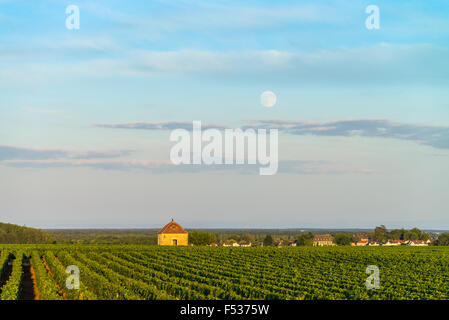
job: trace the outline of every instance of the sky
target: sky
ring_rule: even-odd
[[[42,228],[159,228],[173,218],[186,228],[372,228],[383,223],[388,227],[449,229],[449,31],[449,4],[446,0],[370,1],[180,1],[116,0],[62,1],[56,0],[24,1],[0,0],[0,221]],[[227,128],[279,129],[279,169],[276,175],[262,176],[250,165],[239,166],[173,165],[169,156],[173,143],[169,138],[173,129],[189,127],[193,121],[201,121],[206,127]],[[80,11],[79,29],[68,29],[66,7],[76,5]],[[367,29],[365,21],[371,15],[365,11],[370,4],[379,7],[379,29]],[[261,105],[261,93],[271,90],[276,96],[276,105],[270,108]]]

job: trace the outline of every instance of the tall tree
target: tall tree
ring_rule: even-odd
[[[311,246],[312,244],[313,234],[310,232],[306,233],[304,233],[300,235],[296,238],[298,247],[299,246]]]
[[[373,234],[373,240],[380,242],[386,241],[388,237],[388,232],[387,228],[383,225],[376,227]]]
[[[448,246],[449,244],[449,233],[442,233],[435,242],[435,245],[442,246]]]
[[[335,244],[339,245],[340,246],[350,245],[351,243],[351,238],[352,238],[351,234],[344,233],[340,233],[335,235],[334,240]]]
[[[274,242],[274,241],[271,235],[267,235],[264,239],[263,241],[263,245],[266,246],[272,246]]]
[[[208,232],[201,232],[197,230],[192,230],[189,234],[189,243],[199,246],[204,245],[208,245],[216,241],[216,235],[212,233]]]

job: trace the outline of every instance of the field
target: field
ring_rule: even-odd
[[[123,299],[139,300],[144,299],[285,299],[293,300],[302,299],[449,299],[449,247],[342,247],[320,248],[305,247],[289,248],[246,248],[127,246],[25,245],[0,245],[0,300],[32,299],[55,300],[100,299],[104,300]],[[365,272],[368,265],[377,265],[380,271],[380,289],[368,290],[365,285],[368,276]],[[66,284],[77,284],[73,279],[77,276],[66,273],[67,266],[76,266],[79,270],[79,289],[68,289]]]

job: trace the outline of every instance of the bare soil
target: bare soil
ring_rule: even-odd
[[[35,282],[32,275],[35,272],[31,270],[32,267],[29,260],[24,260],[24,262],[22,268],[23,273],[22,286],[21,294],[19,299],[22,300],[36,300],[36,296],[35,292],[37,291],[35,286]]]

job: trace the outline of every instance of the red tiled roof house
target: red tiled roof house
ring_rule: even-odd
[[[158,245],[165,246],[188,246],[188,232],[185,230],[177,223],[172,220],[172,221],[162,228],[158,233]]]

